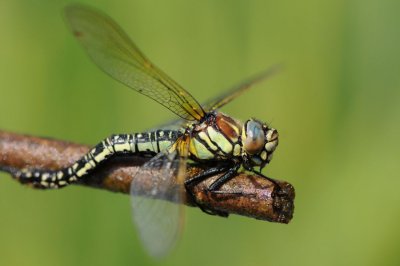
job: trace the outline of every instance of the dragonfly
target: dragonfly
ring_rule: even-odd
[[[129,155],[149,157],[148,161],[143,164],[132,180],[130,190],[133,218],[144,246],[153,257],[163,257],[174,247],[182,229],[183,209],[182,211],[184,193],[190,193],[192,187],[212,176],[220,175],[208,188],[209,193],[216,192],[226,182],[231,179],[241,170],[245,170],[261,174],[261,169],[269,163],[278,144],[278,131],[267,124],[253,118],[242,122],[219,111],[219,109],[247,90],[254,84],[265,79],[275,72],[276,68],[271,68],[232,88],[220,96],[202,105],[188,92],[156,66],[144,55],[115,21],[107,15],[93,8],[81,5],[72,5],[65,8],[66,21],[75,37],[95,64],[102,70],[118,81],[157,102],[176,114],[180,118],[172,123],[179,129],[170,129],[162,128],[141,133],[115,134],[108,137],[95,146],[83,157],[68,167],[56,170],[24,168],[13,173],[22,183],[29,183],[44,189],[61,188],[85,178],[99,166],[114,156]],[[187,161],[207,167],[204,171],[195,176],[186,178]],[[204,211],[209,214],[228,215],[205,207],[195,202]],[[152,189],[144,193],[141,185],[146,182]],[[162,198],[168,200],[159,200],[155,198]]]

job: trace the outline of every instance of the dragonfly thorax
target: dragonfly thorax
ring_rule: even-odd
[[[193,159],[201,161],[212,160],[229,160],[235,157],[240,157],[242,149],[241,146],[240,138],[242,123],[220,112],[210,112],[204,120],[193,126],[193,129],[191,133],[191,138],[189,150]]]
[[[207,160],[233,160],[243,162],[243,166],[249,170],[256,166],[263,167],[272,159],[272,155],[278,144],[278,134],[276,130],[259,121],[254,119],[250,119],[243,123],[232,118],[220,112],[211,112],[205,120],[200,123],[193,125],[191,133],[191,138],[189,150],[193,159],[202,161]]]

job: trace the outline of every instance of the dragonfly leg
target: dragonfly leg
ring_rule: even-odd
[[[235,164],[235,165],[227,170],[226,173],[217,179],[209,186],[208,190],[211,192],[215,191],[220,187],[226,182],[236,175],[239,168],[240,168],[240,164]]]
[[[227,169],[229,169],[227,165],[221,165],[223,166],[218,166],[210,168],[206,170],[200,174],[193,177],[185,181],[184,185],[186,190],[190,196],[192,200],[203,212],[208,214],[211,215],[216,215],[224,217],[228,217],[228,213],[210,209],[205,207],[197,201],[195,196],[192,191],[192,188],[199,183],[205,180],[211,176],[227,171]]]
[[[260,170],[260,172],[253,170],[252,171],[252,172],[264,178],[265,179],[266,179],[275,185],[275,187],[279,189],[280,187],[279,183],[275,180],[271,178],[269,178],[269,177],[262,174]]]
[[[190,178],[185,181],[185,187],[190,187],[194,186],[212,176],[227,171],[228,168],[229,170],[229,166],[225,165],[221,165],[221,166],[212,167],[195,176]]]
[[[213,167],[208,169],[202,173],[189,179],[185,181],[185,187],[192,199],[201,210],[206,213],[212,215],[218,215],[226,218],[229,214],[228,213],[215,210],[206,209],[202,205],[198,203],[190,188],[213,175],[225,172],[222,176],[215,180],[207,189],[210,193],[223,194],[217,192],[217,189],[237,174],[238,169],[240,168],[240,164],[235,164],[234,166],[230,165],[225,165]]]

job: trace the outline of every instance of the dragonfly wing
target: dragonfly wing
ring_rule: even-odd
[[[180,157],[176,151],[171,153],[159,153],[149,161],[143,165],[133,179],[130,190],[131,196],[131,203],[133,216],[133,220],[138,229],[140,237],[145,247],[151,256],[158,258],[164,257],[174,247],[183,227],[183,207],[182,203],[184,190],[183,182],[186,172],[186,159]]]
[[[157,127],[153,127],[144,131],[149,132],[162,129],[163,130],[181,130],[187,128],[188,124],[188,121],[181,119],[177,118],[179,119],[174,119],[159,125]]]
[[[218,109],[230,102],[237,97],[257,83],[261,82],[272,76],[274,74],[281,69],[281,65],[276,65],[243,82],[233,87],[226,92],[219,96],[206,102],[203,106],[206,111],[213,111]]]
[[[200,120],[205,114],[199,103],[184,89],[148,60],[144,55],[129,38],[119,25],[108,16],[95,9],[80,5],[70,5],[65,9],[66,19],[72,31],[77,39],[85,49],[93,61],[105,72],[117,80],[163,105],[182,118],[188,120]]]

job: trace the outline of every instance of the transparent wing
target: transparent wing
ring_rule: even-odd
[[[183,206],[181,203],[183,199],[184,188],[183,184],[186,173],[186,158],[179,156],[177,151],[160,153],[154,157],[144,165],[140,169],[133,179],[130,191],[133,220],[137,227],[142,241],[145,247],[151,256],[158,258],[164,257],[174,247],[183,227]]]
[[[153,127],[144,131],[149,132],[162,129],[163,130],[183,130],[188,127],[188,121],[181,119],[177,118],[179,119],[174,119],[162,124],[160,124],[155,127]]]
[[[67,22],[75,36],[85,49],[93,61],[104,71],[117,80],[163,105],[182,118],[188,120],[200,120],[205,114],[199,103],[183,88],[150,62],[129,38],[119,25],[109,17],[101,12],[95,9],[80,5],[73,5],[66,7],[65,11]]]
[[[203,106],[207,112],[216,110],[227,104],[257,83],[261,82],[265,80],[270,77],[281,69],[281,65],[276,65],[257,75],[233,87],[223,94],[206,102]]]

